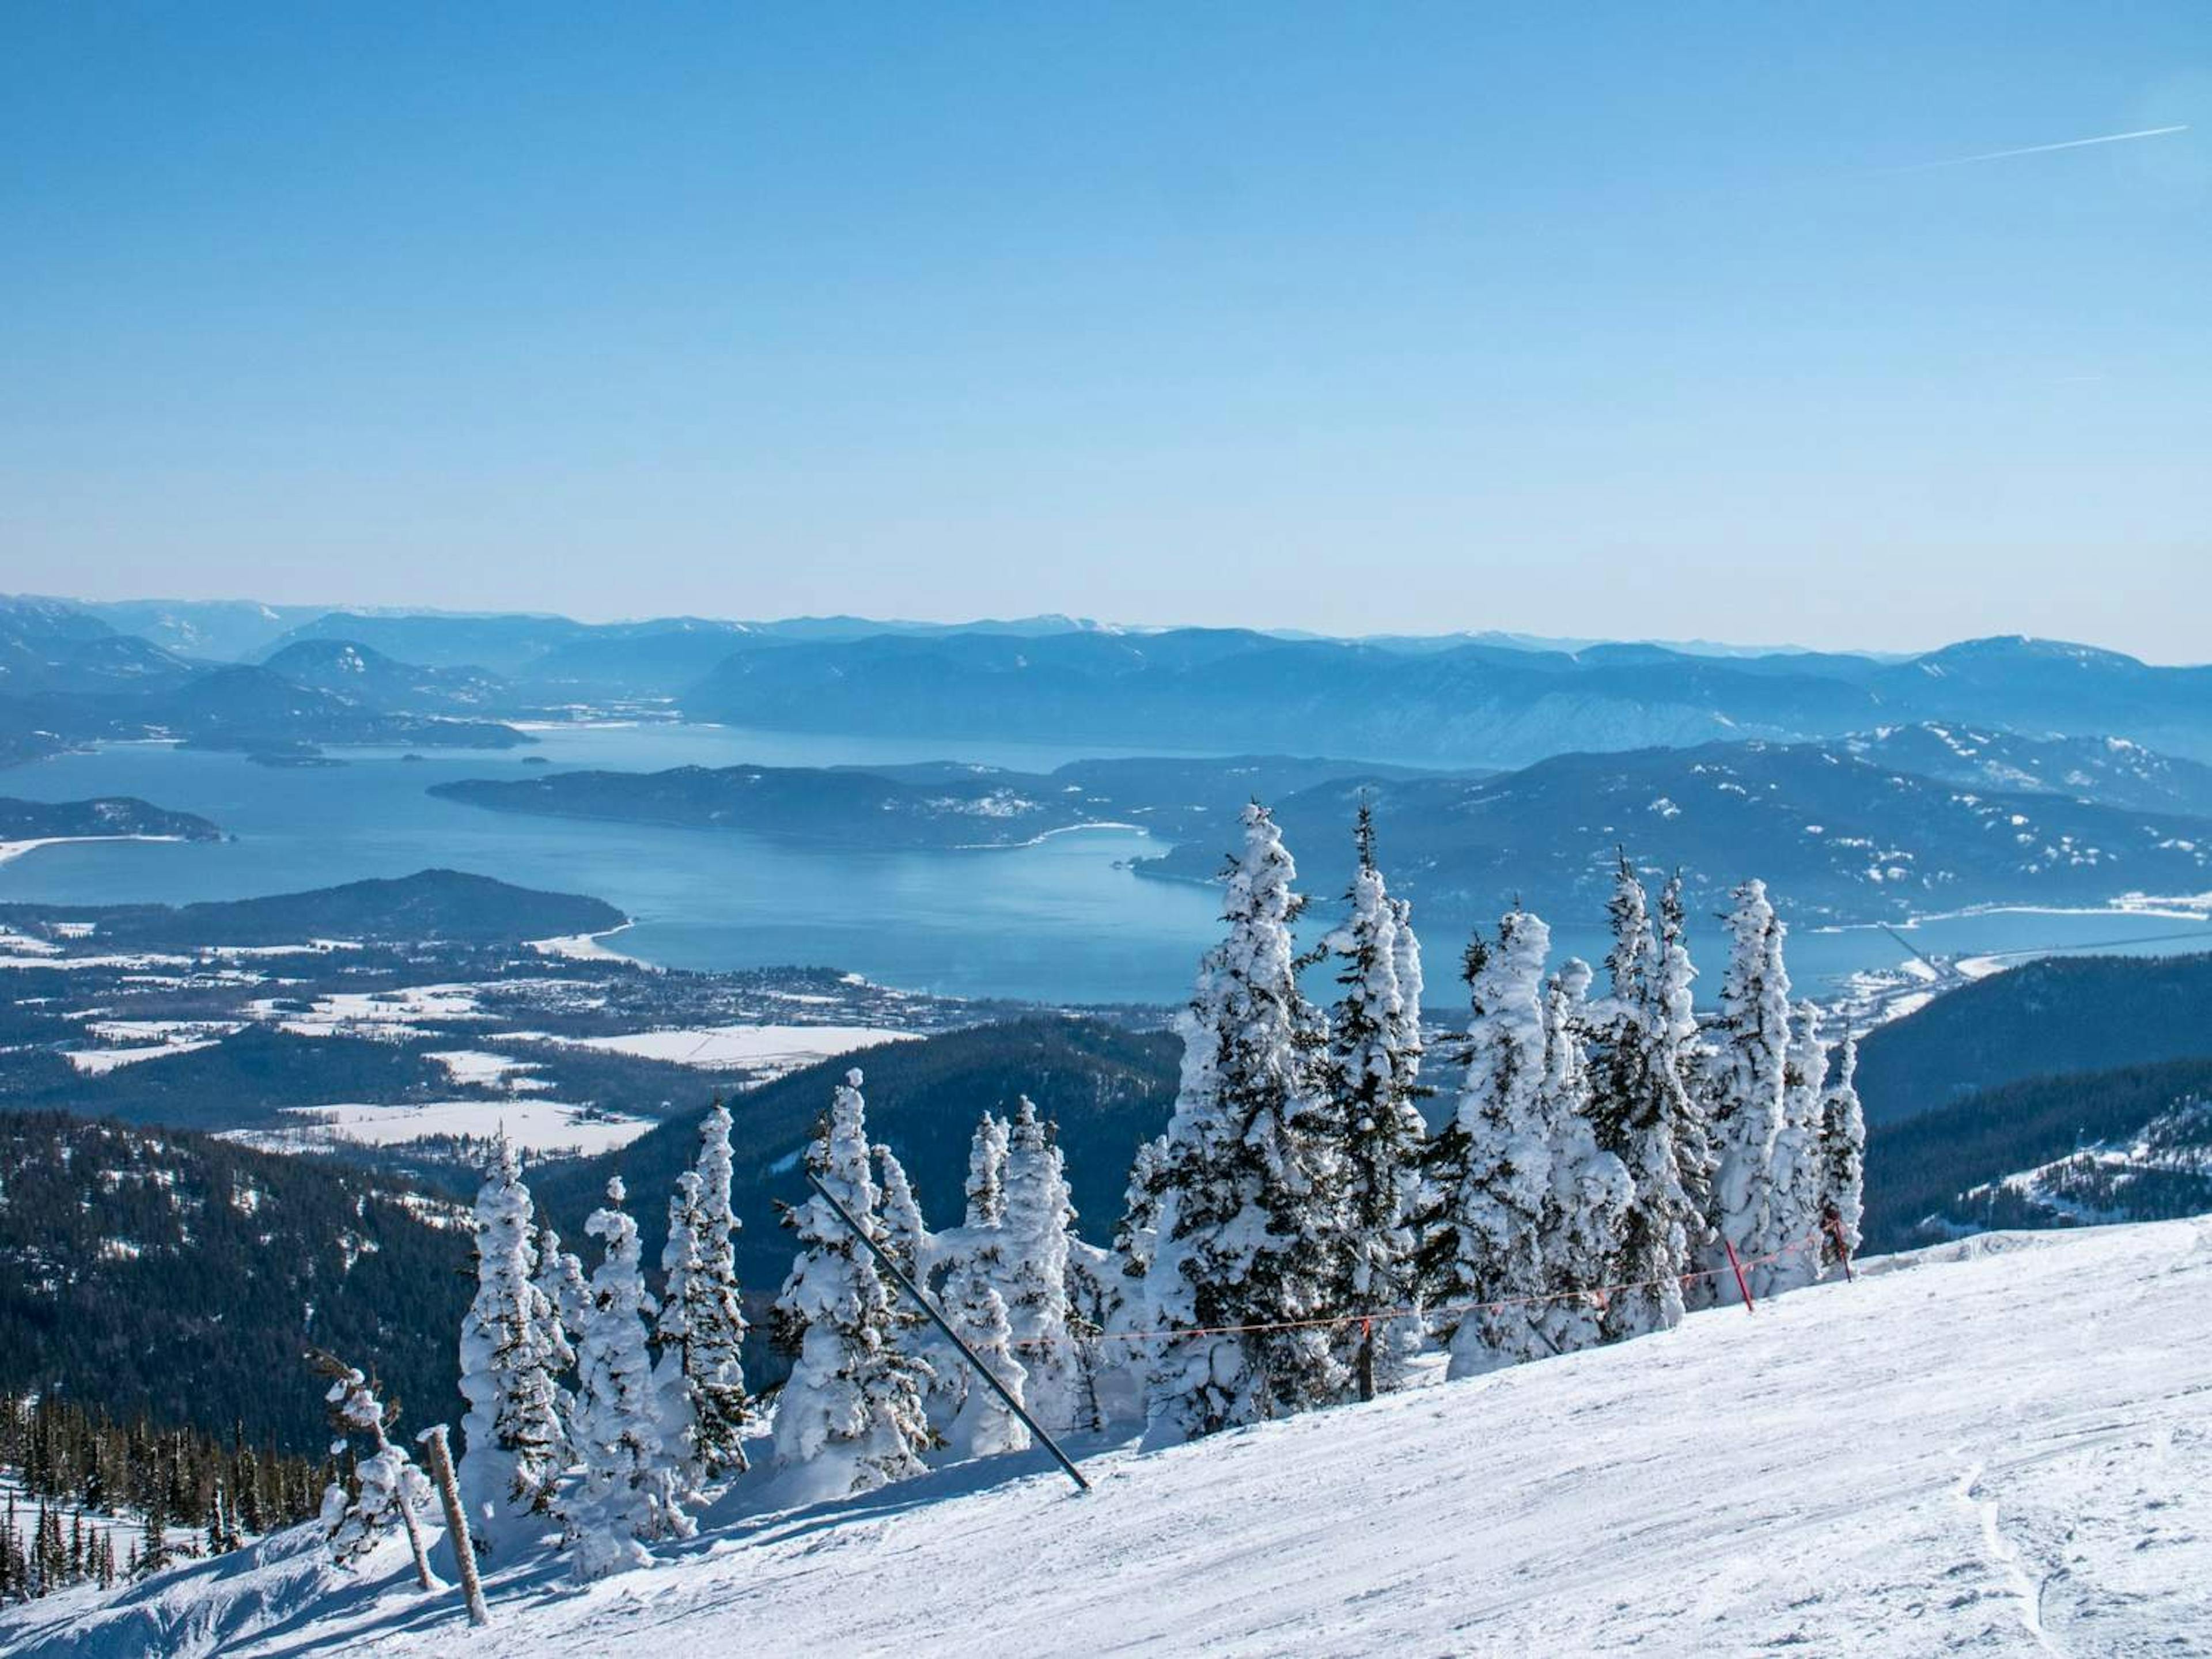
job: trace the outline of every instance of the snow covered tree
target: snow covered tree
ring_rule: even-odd
[[[591,1304],[577,1347],[580,1386],[574,1430],[583,1468],[580,1486],[562,1505],[576,1575],[586,1581],[652,1561],[647,1544],[664,1538],[691,1536],[696,1525],[680,1504],[680,1485],[674,1461],[663,1448],[646,1323],[657,1310],[643,1285],[636,1226],[623,1207],[624,1187],[617,1176],[607,1183],[607,1203],[587,1218],[586,1233],[604,1242],[605,1255],[590,1281]]]
[[[541,1295],[546,1316],[543,1330],[556,1405],[556,1418],[562,1437],[556,1464],[564,1470],[576,1459],[574,1428],[575,1401],[574,1390],[564,1379],[572,1378],[575,1364],[575,1347],[590,1308],[590,1289],[577,1256],[563,1248],[559,1234],[550,1225],[541,1225],[537,1233],[535,1283]]]
[[[778,1462],[787,1467],[815,1465],[822,1492],[833,1497],[863,1492],[923,1472],[921,1454],[931,1443],[922,1392],[933,1376],[927,1364],[900,1351],[890,1300],[872,1255],[818,1194],[787,1210],[785,1219],[802,1246],[776,1304],[783,1340],[796,1350],[795,1364],[779,1399],[774,1432]],[[872,1176],[860,1070],[854,1069],[837,1090],[821,1133],[806,1152],[807,1168],[864,1228],[878,1227],[878,1190]]]
[[[701,1123],[701,1145],[694,1170],[679,1176],[672,1201],[669,1239],[662,1257],[665,1281],[657,1333],[661,1351],[655,1377],[664,1404],[664,1434],[672,1449],[680,1447],[688,1484],[695,1487],[720,1477],[744,1472],[748,1465],[741,1438],[751,1410],[742,1370],[742,1350],[746,1331],[734,1258],[730,1115],[717,1099]]]
[[[1413,1307],[1418,1297],[1413,1223],[1419,1203],[1425,1127],[1415,1102],[1421,1097],[1419,961],[1406,906],[1391,899],[1375,861],[1372,810],[1363,801],[1355,826],[1357,866],[1348,896],[1351,914],[1327,943],[1341,964],[1337,978],[1345,993],[1332,1011],[1325,1077],[1332,1152],[1338,1175],[1334,1208],[1345,1231],[1326,1293],[1330,1309],[1344,1315]],[[1412,1312],[1374,1325],[1352,1320],[1335,1330],[1340,1358],[1355,1371],[1365,1362],[1377,1389],[1398,1387],[1420,1339],[1419,1318]],[[1398,974],[1409,964],[1417,979],[1409,995]]]
[[[1769,1250],[1782,1253],[1762,1265],[1754,1277],[1754,1291],[1771,1296],[1819,1279],[1826,1258],[1820,1243],[1824,1191],[1821,1135],[1829,1049],[1820,1033],[1818,1008],[1808,1000],[1792,1009],[1786,1057],[1783,1119],[1771,1163],[1769,1207]]]
[[[1031,1404],[1024,1390],[1028,1372],[1015,1354],[1007,1305],[992,1280],[988,1265],[971,1256],[954,1263],[945,1289],[945,1315],[975,1355],[1025,1407]],[[945,1435],[949,1450],[957,1457],[979,1457],[1024,1449],[1031,1443],[1029,1431],[1000,1397],[983,1380],[969,1376],[958,1407]],[[968,1362],[959,1358],[953,1362],[965,1373]]]
[[[971,1229],[998,1226],[1004,1218],[1004,1170],[1008,1151],[1010,1127],[1006,1121],[986,1111],[981,1116],[971,1143],[969,1172],[965,1188],[966,1202],[965,1225]]]
[[[1570,958],[1547,985],[1543,1006],[1545,1059],[1539,1129],[1551,1149],[1551,1188],[1540,1248],[1550,1299],[1534,1309],[1539,1330],[1548,1350],[1563,1353],[1595,1346],[1606,1339],[1602,1319],[1609,1301],[1600,1287],[1609,1285],[1620,1256],[1621,1229],[1634,1189],[1629,1170],[1618,1156],[1599,1146],[1592,1119],[1592,1094],[1589,1060],[1590,968],[1578,958]]]
[[[1125,1190],[1124,1210],[1115,1229],[1114,1245],[1121,1260],[1123,1275],[1142,1285],[1156,1249],[1158,1209],[1168,1160],[1167,1138],[1164,1133],[1139,1145]]]
[[[1244,846],[1228,869],[1224,939],[1205,956],[1193,1000],[1178,1024],[1185,1048],[1178,1096],[1167,1133],[1152,1260],[1144,1285],[1149,1319],[1169,1332],[1154,1350],[1148,1386],[1148,1438],[1161,1444],[1283,1414],[1341,1396],[1345,1371],[1325,1325],[1280,1328],[1321,1314],[1339,1226],[1328,1212],[1334,1174],[1313,1062],[1321,1020],[1298,988],[1291,926],[1302,905],[1292,887],[1296,870],[1270,815],[1255,803],[1243,811]]]
[[[1783,959],[1784,925],[1774,913],[1762,882],[1753,878],[1737,887],[1727,921],[1730,947],[1709,1070],[1711,1130],[1717,1162],[1707,1219],[1714,1242],[1706,1253],[1701,1289],[1708,1300],[1733,1280],[1723,1241],[1732,1243],[1741,1259],[1759,1258],[1773,1248],[1771,1193],[1775,1146],[1783,1126],[1790,1037],[1789,982]]]
[[[1550,1289],[1541,1250],[1551,1190],[1553,1150],[1544,1132],[1546,1051],[1542,978],[1550,936],[1543,921],[1517,907],[1502,918],[1496,943],[1470,956],[1472,1007],[1465,1085],[1455,1115],[1466,1144],[1466,1164],[1456,1189],[1445,1196],[1445,1218],[1455,1297],[1488,1304],[1462,1314],[1451,1336],[1449,1375],[1460,1377],[1534,1358],[1549,1351],[1540,1329],[1534,1301]]]
[[[1623,854],[1608,908],[1613,942],[1607,959],[1610,994],[1589,1012],[1594,1051],[1590,1117],[1596,1145],[1620,1160],[1630,1185],[1606,1279],[1626,1288],[1609,1296],[1601,1318],[1604,1338],[1611,1341],[1674,1327],[1685,1311],[1682,1285],[1705,1231],[1697,1192],[1702,1185],[1705,1135],[1700,1103],[1694,1092],[1696,1026],[1690,989],[1694,973],[1683,941],[1679,878],[1670,882],[1662,900],[1662,925],[1653,931],[1642,883]]]
[[[920,1282],[929,1235],[908,1176],[890,1147],[879,1145],[873,1151],[882,1174],[878,1215],[882,1228],[879,1241],[908,1278]],[[925,1316],[915,1311],[911,1317],[917,1322]]]
[[[421,1532],[420,1512],[432,1497],[430,1481],[386,1432],[397,1413],[380,1401],[374,1382],[362,1371],[325,1353],[310,1356],[317,1371],[332,1379],[326,1397],[337,1437],[331,1447],[333,1458],[349,1452],[349,1436],[361,1435],[370,1440],[371,1454],[355,1463],[353,1490],[335,1480],[325,1491],[320,1519],[335,1564],[349,1568],[359,1565],[395,1524],[401,1528],[409,1541],[419,1583],[426,1590],[434,1587]],[[166,1542],[149,1541],[146,1559],[166,1553]]]
[[[555,1346],[558,1316],[536,1279],[539,1262],[532,1228],[532,1210],[517,1149],[501,1134],[474,1204],[477,1289],[461,1329],[459,1387],[470,1407],[462,1424],[465,1446],[457,1473],[472,1534],[490,1549],[500,1548],[514,1522],[546,1513],[566,1455],[566,1434],[556,1374],[568,1362],[565,1346]]]
[[[1068,1322],[1067,1262],[1073,1214],[1060,1150],[1053,1144],[1030,1098],[1022,1097],[1011,1127],[1005,1170],[1004,1221],[996,1282],[1006,1304],[1015,1352],[1026,1371],[1025,1404],[1048,1431],[1069,1427],[1079,1415],[1079,1362]]]
[[[1837,1079],[1823,1097],[1819,1152],[1821,1176],[1820,1224],[1825,1231],[1824,1246],[1829,1265],[1841,1265],[1844,1249],[1855,1256],[1861,1244],[1865,1128],[1861,1103],[1855,1083],[1857,1058],[1856,1036],[1849,1034],[1844,1041]]]

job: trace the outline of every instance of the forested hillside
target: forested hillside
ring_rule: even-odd
[[[300,1361],[308,1345],[340,1349],[375,1367],[396,1393],[433,1419],[455,1409],[453,1329],[466,1303],[470,1237],[454,1207],[329,1164],[260,1153],[184,1131],[152,1133],[47,1112],[0,1112],[0,1391],[56,1393],[112,1412],[221,1431],[235,1419],[248,1437],[308,1452],[325,1441],[322,1389]]]
[[[2212,1057],[2212,954],[2158,958],[2084,956],[2045,957],[1947,993],[1906,1018],[1876,1029],[1861,1044],[1858,1085],[1870,1125],[1915,1118],[1994,1085],[2063,1073],[2099,1072],[2187,1057]]]

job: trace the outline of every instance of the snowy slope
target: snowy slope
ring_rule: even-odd
[[[46,1604],[0,1620],[0,1652],[39,1654],[386,1652],[526,1656],[806,1653],[2178,1653],[2212,1649],[2212,1360],[2202,1313],[2212,1289],[2212,1218],[2053,1235],[1994,1235],[1875,1264],[1856,1284],[1815,1286],[1761,1308],[1698,1315],[1674,1334],[1230,1435],[1164,1454],[1094,1450],[1088,1498],[1026,1459],[950,1471],[850,1504],[709,1524],[658,1567],[576,1590],[550,1565],[495,1576],[493,1628],[471,1637],[450,1596],[428,1603],[406,1588],[404,1553],[386,1553],[379,1581],[309,1603],[329,1580],[299,1534],[155,1581],[114,1609]]]

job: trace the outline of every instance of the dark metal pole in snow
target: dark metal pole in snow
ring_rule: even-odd
[[[984,1364],[933,1304],[874,1238],[811,1170],[805,1171],[808,1181],[857,1238],[868,1249],[884,1268],[962,1353],[975,1374],[985,1381],[1028,1428],[1035,1439],[1048,1449],[1080,1491],[1088,1492],[1091,1486],[1077,1466],[1036,1421],[1017,1396]]]

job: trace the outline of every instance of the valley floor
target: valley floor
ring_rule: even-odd
[[[0,1617],[0,1652],[101,1658],[136,1652],[294,1655],[327,1651],[526,1656],[990,1653],[1429,1654],[2167,1654],[2212,1650],[2212,1218],[2048,1235],[1994,1235],[1868,1265],[1857,1283],[1820,1285],[1761,1307],[1700,1314],[1669,1335],[1270,1425],[1161,1454],[1094,1448],[1087,1498],[1027,1459],[965,1466],[855,1502],[764,1516],[715,1518],[655,1568],[578,1589],[544,1562],[493,1575],[493,1626],[469,1633],[453,1596],[418,1597],[395,1546],[374,1583],[335,1588],[304,1533],[167,1575],[106,1607],[77,1595]]]

